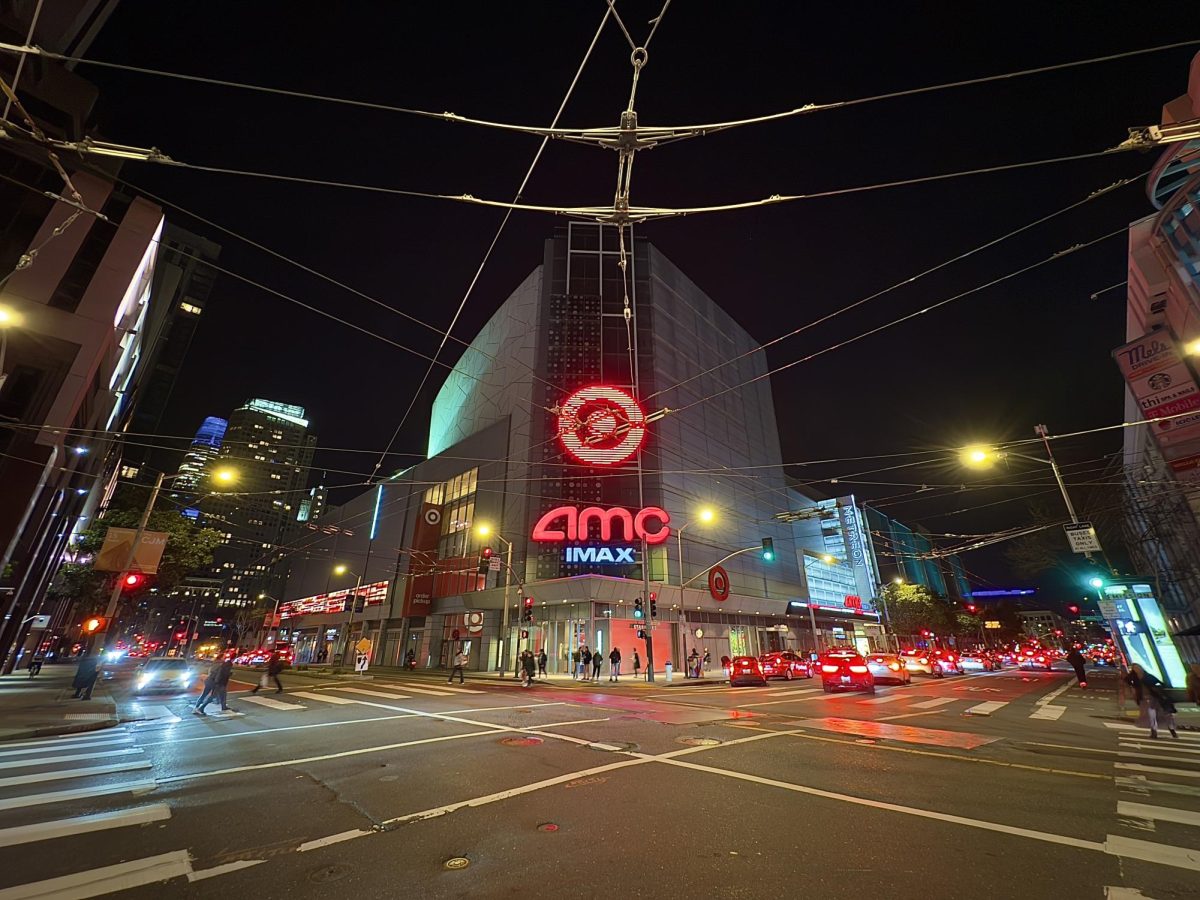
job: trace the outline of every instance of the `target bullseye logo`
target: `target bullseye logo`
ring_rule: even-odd
[[[642,445],[646,435],[646,421],[644,413],[630,394],[616,387],[599,385],[581,389],[572,394],[560,407],[558,422],[559,437],[566,451],[577,460],[586,464],[608,466],[619,464],[632,457]]]
[[[730,595],[730,586],[728,573],[724,568],[718,565],[711,568],[708,575],[708,582],[710,594],[717,602],[722,602],[728,599]]]
[[[440,524],[442,516],[441,511],[436,508],[429,508],[424,512],[423,517],[427,525],[432,526],[436,526]]]

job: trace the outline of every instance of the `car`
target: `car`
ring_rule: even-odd
[[[731,686],[739,686],[748,684],[761,685],[767,684],[767,680],[759,660],[752,656],[738,656],[733,658],[730,668],[729,682]]]
[[[921,650],[907,650],[902,653],[900,658],[902,659],[906,669],[910,673],[916,673],[925,674],[940,678],[945,674],[942,668],[935,664],[929,651]]]
[[[911,682],[911,675],[902,659],[898,656],[891,654],[872,654],[866,657],[868,667],[876,683],[887,682],[892,682],[900,684],[907,684]]]
[[[856,652],[848,651],[826,653],[821,658],[820,667],[823,689],[827,694],[839,690],[860,690],[871,694],[875,694],[875,680],[865,658]]]
[[[765,678],[783,678],[791,681],[794,677],[812,678],[814,674],[809,660],[791,651],[779,651],[766,654],[760,657],[760,664]]]
[[[1053,657],[1045,651],[1038,649],[1027,648],[1021,650],[1018,654],[1017,662],[1018,668],[1040,669],[1051,670],[1053,666]]]
[[[200,673],[196,666],[190,661],[182,658],[154,658],[139,666],[134,676],[134,689],[136,694],[159,693],[180,693],[188,691],[199,679]]]
[[[1000,666],[999,662],[989,653],[985,651],[969,651],[961,654],[958,661],[960,668],[964,671],[981,671],[990,672],[998,670]]]
[[[940,669],[943,674],[962,674],[964,670],[959,663],[958,657],[954,652],[943,650],[934,650],[930,652],[931,659],[934,663],[936,667]]]

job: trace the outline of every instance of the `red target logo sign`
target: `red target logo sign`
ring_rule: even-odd
[[[708,583],[710,594],[714,599],[720,602],[727,600],[730,595],[730,585],[728,573],[724,568],[718,565],[711,568],[708,574]]]
[[[630,394],[617,387],[598,385],[581,389],[572,394],[561,406],[558,416],[558,435],[565,450],[578,461],[590,465],[611,466],[621,463],[633,456],[641,446],[646,436],[646,421],[644,413]]]

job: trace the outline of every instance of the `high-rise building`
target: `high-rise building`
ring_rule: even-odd
[[[214,462],[218,457],[228,426],[228,420],[211,416],[204,419],[178,469],[177,476],[172,485],[172,495],[182,503],[190,505],[196,501],[200,487],[211,474]],[[194,508],[185,512],[192,518],[196,517]]]
[[[1123,533],[1135,570],[1160,601],[1166,629],[1177,637],[1183,657],[1200,662],[1200,378],[1200,196],[1200,138],[1168,145],[1147,178],[1147,193],[1156,212],[1129,226],[1127,344],[1113,352],[1127,382],[1125,421],[1172,417],[1151,427],[1124,429],[1123,473],[1126,497]],[[1187,93],[1164,106],[1161,122],[1166,125],[1200,118],[1200,57],[1192,60]]]

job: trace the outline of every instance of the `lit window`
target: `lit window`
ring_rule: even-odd
[[[187,302],[181,302],[180,306],[180,310],[193,315],[200,315],[203,310],[199,307]]]

